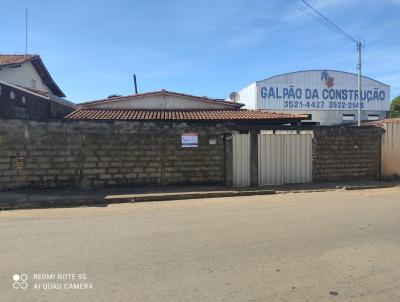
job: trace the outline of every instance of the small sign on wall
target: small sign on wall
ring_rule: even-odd
[[[211,138],[209,141],[210,146],[211,145],[215,145],[216,143],[216,139],[215,138]]]
[[[181,138],[182,147],[187,148],[199,147],[198,146],[198,133],[182,133]]]

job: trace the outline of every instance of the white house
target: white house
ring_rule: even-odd
[[[13,118],[23,116],[27,118],[56,118],[64,116],[76,108],[75,104],[64,99],[65,95],[53,79],[47,69],[39,55],[35,54],[22,55],[8,54],[0,54],[0,81],[2,89],[8,94],[0,93],[1,99],[0,107],[3,111],[0,117]],[[24,114],[16,114],[17,111]]]
[[[0,80],[16,85],[41,91],[47,92],[59,97],[65,97],[65,95],[52,78],[39,55],[18,55],[0,54]]]
[[[174,110],[219,109],[238,109],[245,105],[244,104],[228,101],[221,99],[215,99],[207,97],[197,96],[163,90],[160,91],[157,91],[132,95],[126,96],[121,96],[87,102],[79,104],[79,107],[90,109],[142,109],[165,110]]]

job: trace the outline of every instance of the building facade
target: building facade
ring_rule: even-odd
[[[274,113],[241,109],[243,104],[235,102],[174,92],[165,90],[151,92],[125,96],[119,96],[105,99],[86,102],[78,105],[78,109],[67,115],[64,119],[77,120],[114,120],[141,121],[172,122],[176,121],[189,122],[212,122],[210,123],[223,122],[255,123],[268,124],[299,124],[301,120],[307,116],[284,113]]]
[[[274,113],[240,109],[241,104],[162,90],[144,94],[94,101],[83,104],[76,110],[61,120],[46,121],[34,120],[0,120],[0,191],[23,188],[82,187],[164,185],[205,184],[224,185],[231,174],[232,159],[232,133],[248,132],[251,127],[290,124],[298,124],[305,116],[280,113]],[[236,131],[236,127],[245,129]]]
[[[73,103],[64,99],[65,95],[52,78],[39,55],[0,55],[0,118],[61,118],[73,111],[76,107]]]
[[[173,92],[163,90],[144,94],[88,102],[80,105],[78,109],[59,120],[44,120],[0,119],[0,191],[28,188],[91,187],[206,184],[232,186],[259,186],[317,181],[333,181],[347,179],[378,179],[380,174],[380,149],[381,129],[377,127],[329,127],[300,125],[305,115],[241,109],[242,104]]]
[[[358,118],[358,108],[359,104],[358,97],[357,74],[332,70],[312,70],[310,71],[301,71],[275,76],[253,83],[239,91],[239,102],[244,103],[246,108],[270,111],[281,111],[285,112],[307,114],[310,119],[304,123],[327,125],[338,125],[355,123]],[[364,76],[361,80],[361,121],[385,119],[390,109],[390,86]]]
[[[233,102],[229,100],[217,99],[201,96],[197,96],[181,93],[169,91],[163,89],[163,90],[124,96],[118,96],[100,100],[91,101],[79,104],[79,108],[94,109],[141,109],[164,110],[176,110],[219,109],[239,109],[244,106],[244,104]]]
[[[0,81],[0,118],[32,118],[37,119],[56,118],[63,118],[77,107],[73,104],[65,101],[66,100],[60,101],[59,98],[51,98],[48,94],[41,91],[25,88],[5,82]]]

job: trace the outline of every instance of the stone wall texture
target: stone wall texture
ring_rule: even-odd
[[[353,180],[374,180],[379,179],[380,174],[381,141],[382,129],[374,127],[319,127],[314,129],[313,154],[313,177],[314,181],[328,181]]]
[[[188,123],[105,121],[35,120],[13,119],[0,119],[0,191],[24,188],[47,188],[70,187],[82,188],[120,186],[204,184],[213,185],[229,185],[232,181],[232,143],[230,134],[235,125],[212,123]],[[313,127],[314,134],[313,151],[313,181],[334,181],[356,179],[378,179],[380,175],[380,155],[381,129],[370,127],[366,128],[348,127]],[[196,148],[182,148],[181,143],[181,133],[198,132],[200,145]],[[257,185],[256,177],[251,184]]]
[[[224,184],[224,149],[223,128],[219,125],[175,123],[164,124],[115,121],[95,122],[56,120],[50,121],[3,119],[0,123],[0,190],[7,190],[21,188],[89,187],[125,186],[132,185],[214,184]],[[181,134],[186,132],[197,132],[199,136],[199,148],[181,148]],[[210,144],[209,139],[214,139],[216,144]]]

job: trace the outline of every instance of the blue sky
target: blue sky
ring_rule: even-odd
[[[28,52],[40,54],[53,77],[70,100],[77,103],[106,97],[113,93],[125,95],[133,93],[132,73],[137,73],[139,92],[164,89],[209,97],[226,98],[230,92],[238,90],[251,83],[278,74],[305,69],[333,69],[355,72],[356,60],[355,45],[340,35],[333,33],[293,7],[285,0],[225,0],[145,1],[44,0],[40,1],[3,1],[0,23],[1,40],[0,53],[24,53],[25,8],[29,8],[29,43]],[[319,10],[357,39],[366,40],[363,62],[363,74],[391,85],[392,98],[400,94],[400,0],[309,0]]]

